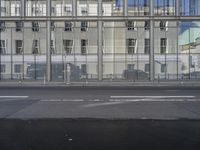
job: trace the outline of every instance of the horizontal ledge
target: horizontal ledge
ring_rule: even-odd
[[[11,21],[15,21],[19,20],[28,21],[36,20],[43,21],[47,21],[51,20],[56,21],[63,21],[67,20],[76,21],[80,21],[84,20],[89,21],[116,21],[133,20],[139,21],[146,20],[169,20],[173,21],[190,20],[200,20],[200,16],[165,16],[90,16],[74,17],[68,16],[58,17],[60,16],[54,17],[48,17],[44,16],[46,17],[1,17],[0,20]]]

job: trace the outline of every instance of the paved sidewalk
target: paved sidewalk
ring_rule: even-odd
[[[36,86],[45,87],[94,87],[117,87],[200,87],[200,80],[196,81],[164,81],[160,82],[156,81],[143,81],[139,82],[127,81],[123,82],[125,81],[105,81],[97,82],[99,81],[83,82],[72,82],[68,84],[63,82],[51,82],[29,81],[0,81],[0,87],[11,87],[15,86],[26,87],[26,86],[31,87],[38,87]]]

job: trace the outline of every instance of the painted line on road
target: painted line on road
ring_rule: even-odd
[[[48,102],[81,102],[85,100],[81,99],[49,99],[47,100],[41,100],[39,101]]]
[[[92,100],[88,100],[86,101],[95,102],[101,102],[105,100],[95,99],[90,99]]]
[[[195,102],[199,101],[200,103],[200,100],[198,99],[109,99],[110,102]]]
[[[114,99],[121,98],[195,98],[195,96],[110,96],[110,98],[116,98]]]
[[[28,98],[30,96],[0,96],[0,98]]]
[[[3,99],[1,100],[0,101],[1,102],[6,102],[13,101],[17,101],[19,99]]]
[[[84,105],[82,107],[88,108],[93,107],[103,106],[114,105],[121,104],[125,102],[106,102],[104,103],[97,103]]]

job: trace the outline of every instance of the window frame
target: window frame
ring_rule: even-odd
[[[22,30],[24,26],[24,22],[20,21],[16,21],[15,23],[16,27],[16,30],[14,31],[18,32],[22,32]]]
[[[6,64],[0,64],[0,73],[6,73]]]
[[[87,75],[87,64],[81,64],[81,75]]]
[[[35,32],[39,32],[40,30],[40,25],[38,21],[32,21],[32,31]]]
[[[145,66],[144,71],[148,73],[150,72],[150,64],[148,63],[149,64],[145,64]]]
[[[65,28],[64,26],[64,31],[69,32],[71,32],[73,28],[73,23],[70,21],[65,21],[64,24]]]
[[[128,31],[132,31],[136,30],[136,21],[130,20],[129,19],[126,23],[127,29]]]
[[[73,50],[74,40],[72,39],[63,39],[63,46],[65,54],[68,55],[72,54]],[[70,43],[71,43],[71,44],[70,45]],[[65,44],[66,44],[66,45],[65,46]]]
[[[1,55],[5,55],[7,52],[7,41],[5,40],[0,40],[0,53]],[[2,44],[3,41],[4,44]]]
[[[14,73],[19,74],[23,73],[23,69],[21,68],[23,68],[23,64],[14,64]]]
[[[89,25],[88,21],[81,21],[81,32],[87,32],[88,31],[88,27]]]
[[[161,64],[161,73],[166,73],[167,69],[167,65],[165,64]]]
[[[150,54],[150,39],[149,38],[145,38],[145,40],[144,40],[144,54]],[[147,41],[149,41],[147,42]],[[147,43],[148,43],[148,44]]]
[[[6,28],[6,26],[5,21],[0,21],[0,32],[4,32]]]
[[[144,30],[146,31],[150,30],[150,21],[148,20],[146,20],[144,24]]]
[[[19,55],[23,54],[23,40],[15,40],[15,54]],[[17,42],[18,42],[21,41],[21,47],[17,47],[18,46]],[[21,48],[21,51],[20,49]]]
[[[33,41],[32,50],[32,54],[35,55],[40,54],[40,40],[38,39],[34,39]]]
[[[160,53],[162,54],[166,54],[167,52],[167,38],[161,38],[160,41]]]
[[[136,52],[137,43],[137,39],[128,38],[127,41],[127,53],[130,54],[135,54]]]
[[[88,39],[81,39],[81,55],[86,55],[87,53]],[[85,44],[84,45],[84,43],[85,43]]]

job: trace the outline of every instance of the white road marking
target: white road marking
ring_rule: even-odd
[[[12,101],[16,101],[18,99],[3,99],[1,100],[0,101],[1,102],[5,102]]]
[[[28,98],[30,96],[0,96],[0,98]]]
[[[191,101],[195,102],[196,101],[200,101],[199,99],[109,99],[110,102],[184,102]]]
[[[120,98],[195,98],[195,96],[110,96],[110,98],[117,98],[115,99]]]
[[[103,101],[105,100],[96,99],[92,99],[87,101],[94,102],[98,102]]]
[[[39,101],[48,102],[81,102],[85,100],[81,99],[49,99],[47,100],[41,100]]]
[[[125,102],[106,102],[104,103],[96,103],[84,105],[81,107],[87,107],[85,108],[94,107],[103,106],[112,105],[121,104]]]

